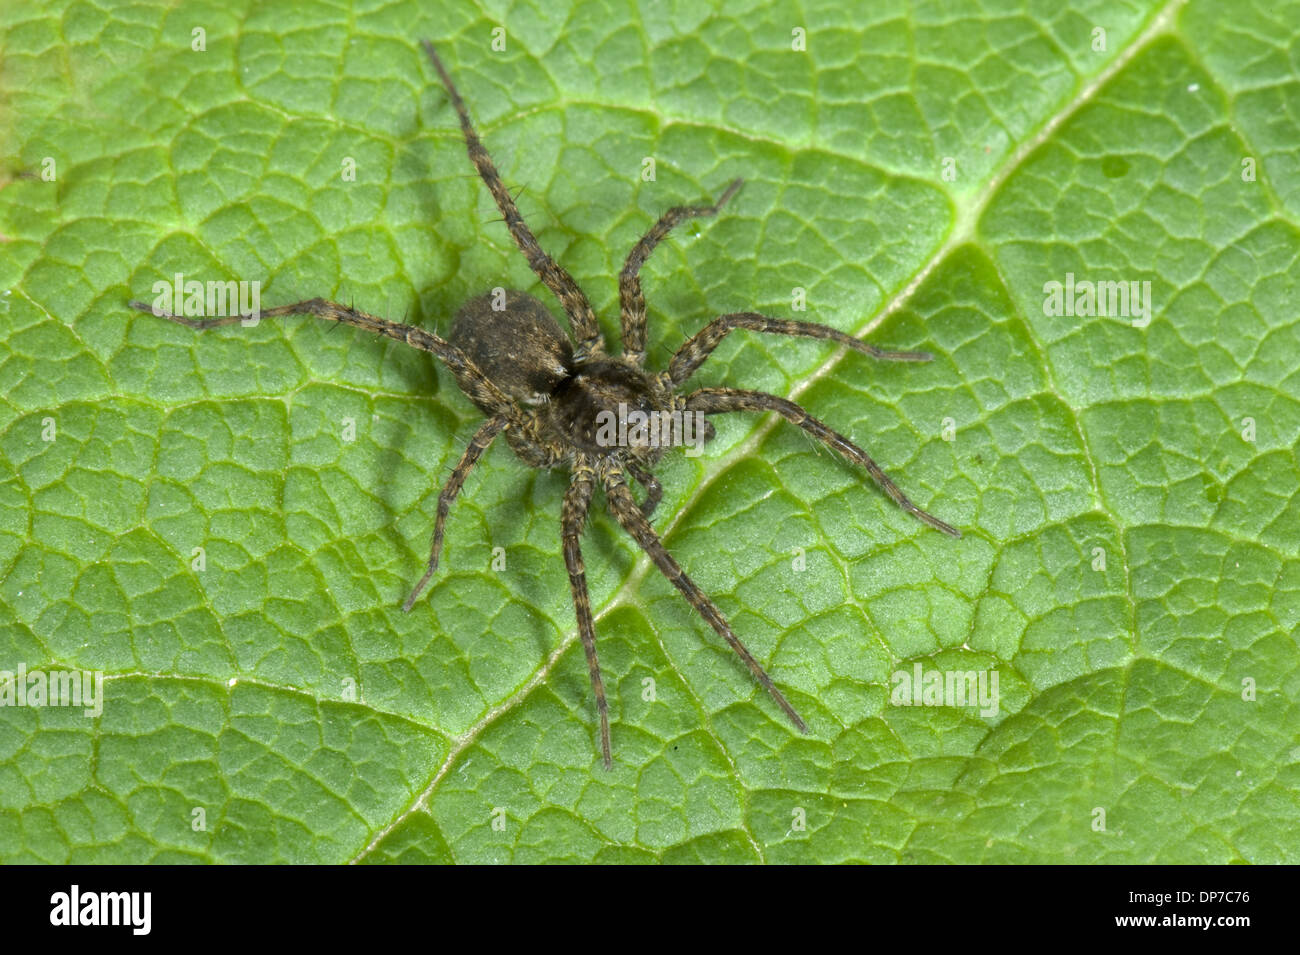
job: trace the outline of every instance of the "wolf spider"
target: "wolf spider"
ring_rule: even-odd
[[[898,506],[939,531],[960,538],[958,530],[915,505],[865,451],[787,399],[757,391],[708,386],[683,395],[678,391],[730,331],[742,330],[827,340],[878,359],[918,362],[932,359],[924,352],[885,351],[827,326],[742,312],[719,316],[679,348],[664,372],[646,372],[646,307],[639,276],[642,265],[675,225],[693,218],[714,216],[736,194],[743,180],[734,180],[713,204],[670,207],[630,250],[619,278],[622,354],[608,355],[590,302],[571,276],[542,249],[520,213],[474,129],[465,104],[430,42],[422,43],[459,118],[470,160],[495,201],[511,236],[542,283],[559,299],[577,342],[573,344],[541,302],[523,292],[499,289],[470,300],[457,313],[448,338],[318,298],[263,310],[260,317],[307,315],[364,329],[433,354],[448,367],[463,392],[486,415],[440,492],[426,571],[402,606],[408,612],[437,569],[450,507],[478,459],[500,433],[523,463],[539,469],[567,465],[572,475],[562,505],[563,552],[600,723],[601,753],[606,770],[612,765],[607,701],[599,665],[580,540],[596,486],[602,487],[611,514],[661,572],[732,649],[796,727],[806,734],[808,727],[732,629],[714,602],[695,584],[666,549],[648,520],[663,494],[651,470],[666,448],[638,431],[638,440],[603,441],[598,422],[629,421],[629,409],[652,415],[705,415],[739,411],[774,411],[864,470]],[[200,320],[161,312],[137,300],[130,305],[198,330],[224,326],[253,316],[238,315]],[[628,476],[645,488],[645,502],[638,506],[628,485]],[[682,427],[666,430],[669,447],[684,444]],[[705,441],[714,432],[705,422]]]

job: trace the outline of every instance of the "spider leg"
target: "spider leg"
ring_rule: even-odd
[[[629,474],[646,489],[647,496],[641,507],[644,516],[649,519],[662,498],[663,492],[662,485],[652,473],[634,461],[629,460],[625,466]]]
[[[681,346],[670,361],[669,372],[674,385],[683,383],[704,363],[721,340],[732,330],[743,329],[773,334],[829,340],[848,347],[877,359],[914,362],[931,361],[933,356],[925,352],[883,350],[843,332],[817,323],[772,318],[755,313],[746,312],[721,315]]]
[[[585,458],[579,458],[574,467],[572,480],[564,498],[562,513],[562,533],[565,562],[568,571],[579,632],[586,658],[599,716],[603,765],[608,771],[612,766],[608,706],[595,643],[595,631],[581,552],[580,539],[594,489],[593,470]]]
[[[734,633],[719,609],[686,574],[667,550],[636,504],[621,471],[614,465],[601,474],[609,508],[616,519],[652,560],[660,571],[683,595],[691,605],[713,628],[742,659],[758,682],[764,687],[800,732],[808,733],[808,726],[773,683],[768,674]]]
[[[516,244],[524,254],[531,268],[560,302],[571,322],[577,343],[576,357],[581,358],[604,352],[598,323],[588,299],[568,272],[554,261],[541,247],[520,214],[515,202],[474,129],[467,109],[454,84],[431,43],[425,39],[422,44],[448,94],[462,127],[469,158],[492,195]]]
[[[130,301],[129,307],[161,317],[190,328],[200,330],[229,325],[249,319],[274,318],[295,315],[308,315],[332,322],[349,325],[405,343],[417,349],[432,353],[446,365],[456,378],[461,390],[481,407],[493,414],[505,415],[511,423],[522,423],[523,415],[511,400],[484,375],[462,351],[440,337],[415,326],[393,322],[322,299],[318,298],[262,310],[256,315],[237,315],[200,319],[156,311],[152,306],[140,301]]]
[[[426,571],[402,606],[403,611],[409,612],[421,592],[436,571],[443,543],[445,523],[452,503],[460,491],[467,476],[492,441],[508,424],[508,419],[503,415],[495,415],[478,428],[439,494],[435,523]]]
[[[624,356],[630,359],[639,366],[643,364],[646,350],[646,309],[639,276],[639,271],[656,247],[676,225],[692,218],[714,216],[739,189],[744,180],[738,178],[731,183],[715,203],[707,206],[679,206],[668,209],[641,238],[629,253],[619,277],[620,305]]]
[[[961,538],[960,531],[915,505],[866,452],[845,437],[810,415],[799,405],[789,400],[763,392],[723,388],[703,388],[692,393],[686,397],[686,410],[709,414],[736,411],[774,411],[840,454],[849,461],[864,467],[875,481],[898,506],[928,525],[954,537]]]

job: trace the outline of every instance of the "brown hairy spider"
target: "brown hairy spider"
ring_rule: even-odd
[[[732,629],[718,608],[673,559],[648,521],[663,491],[650,469],[669,447],[687,443],[689,414],[702,421],[704,415],[738,411],[774,411],[864,469],[898,506],[936,529],[959,538],[959,531],[916,506],[864,451],[787,399],[761,392],[726,388],[701,388],[684,395],[678,391],[728,333],[737,329],[834,341],[877,359],[918,362],[931,360],[928,353],[885,351],[829,327],[746,312],[719,316],[677,350],[666,371],[651,373],[643,369],[646,347],[646,308],[638,272],[672,227],[690,218],[714,216],[740,188],[742,180],[732,182],[713,205],[674,207],[666,211],[630,251],[619,277],[622,355],[608,355],[589,301],[572,277],[543,250],[524,221],[472,125],[466,106],[430,42],[422,43],[458,115],[470,160],[495,200],[513,239],[538,277],[561,302],[577,342],[573,344],[540,301],[522,292],[499,289],[468,301],[456,315],[448,339],[318,298],[263,310],[259,317],[306,315],[358,327],[432,353],[448,367],[462,390],[486,416],[441,490],[426,571],[402,606],[407,612],[437,569],[449,509],[475,463],[499,433],[527,465],[539,468],[568,467],[572,475],[562,506],[562,540],[579,630],[599,714],[602,759],[606,770],[612,766],[607,702],[597,655],[595,633],[579,540],[597,484],[603,489],[610,513],[682,595],[736,653],[797,728],[806,733],[808,727]],[[137,300],[130,305],[198,330],[226,325],[252,317],[245,314],[200,320],[161,312]],[[646,501],[638,507],[629,488],[628,475],[646,489]],[[671,421],[658,442],[644,421]],[[609,424],[617,422],[619,439],[610,439]],[[704,441],[713,435],[712,425],[702,423]]]

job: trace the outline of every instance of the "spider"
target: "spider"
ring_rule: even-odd
[[[571,477],[562,503],[562,545],[577,621],[598,712],[601,756],[606,770],[612,767],[608,705],[599,663],[580,540],[595,492],[602,488],[610,513],[668,580],[738,656],[797,729],[807,734],[808,726],[735,633],[715,603],[692,580],[665,547],[649,520],[664,492],[651,470],[668,448],[687,444],[689,414],[701,421],[704,441],[715,433],[704,416],[739,411],[773,411],[863,469],[898,506],[930,526],[957,538],[961,532],[915,505],[865,451],[787,399],[763,392],[708,386],[683,395],[680,389],[730,331],[742,330],[831,341],[877,359],[914,362],[931,361],[929,353],[883,350],[829,327],[746,312],[721,315],[683,344],[663,372],[646,371],[647,312],[638,272],[674,226],[694,218],[715,216],[740,188],[743,180],[734,180],[712,204],[669,208],[632,248],[619,275],[622,354],[609,355],[587,296],[568,273],[539,246],[478,136],[461,96],[429,40],[421,42],[458,116],[471,163],[490,192],[513,239],[542,283],[556,296],[568,318],[576,342],[568,338],[541,301],[521,291],[498,289],[470,300],[456,314],[447,340],[415,326],[390,321],[320,298],[261,310],[260,318],[304,315],[360,328],[433,354],[445,364],[467,396],[486,416],[440,491],[426,570],[402,606],[408,612],[437,569],[449,510],[473,467],[499,434],[526,465],[538,468],[568,467]],[[135,300],[129,305],[197,330],[245,321],[250,314],[198,319],[161,311]],[[646,420],[671,422],[657,442],[655,427],[626,430],[628,422],[642,426]],[[644,502],[638,506],[629,486],[629,477],[645,488]],[[618,422],[614,441],[605,425]]]

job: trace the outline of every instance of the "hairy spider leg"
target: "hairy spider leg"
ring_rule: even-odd
[[[624,465],[629,474],[646,489],[647,495],[641,507],[643,513],[646,518],[650,518],[662,498],[663,490],[661,483],[651,472],[634,461],[630,460]]]
[[[589,459],[585,455],[578,458],[573,469],[571,482],[564,497],[562,509],[562,536],[564,556],[569,578],[579,633],[586,658],[599,717],[602,759],[605,770],[612,768],[611,745],[607,698],[597,655],[595,630],[581,551],[581,535],[594,490],[594,470]]]
[[[800,732],[808,733],[807,725],[775,685],[764,669],[734,633],[719,609],[682,569],[668,551],[635,502],[621,470],[615,465],[606,467],[601,474],[609,508],[614,517],[645,552],[663,575],[677,588],[696,611],[726,642],[744,662],[757,681],[763,686]]]
[[[554,261],[542,248],[520,214],[514,201],[473,127],[468,111],[455,86],[430,41],[423,39],[422,44],[436,71],[459,117],[469,158],[492,195],[515,242],[525,256],[530,267],[558,299],[570,320],[577,345],[575,357],[580,358],[603,353],[604,347],[596,317],[586,296],[568,272]]]
[[[704,363],[723,338],[733,330],[740,329],[772,334],[828,340],[880,360],[912,362],[929,362],[934,357],[925,351],[892,351],[884,350],[838,330],[815,323],[774,318],[750,312],[721,315],[681,346],[670,361],[669,374],[674,385],[681,385]]]
[[[328,321],[349,325],[402,342],[417,349],[431,353],[441,360],[454,375],[463,392],[495,414],[504,415],[510,424],[523,425],[525,417],[512,400],[487,378],[461,350],[440,337],[418,327],[394,322],[320,298],[316,298],[263,310],[256,315],[249,314],[200,319],[156,311],[152,306],[140,301],[130,301],[129,306],[137,310],[153,314],[193,329],[204,330],[245,321],[301,315],[308,315]]]
[[[619,277],[620,313],[622,328],[623,355],[640,367],[644,363],[647,341],[646,307],[639,274],[641,268],[657,246],[677,224],[693,218],[715,216],[741,186],[744,181],[737,177],[711,206],[680,206],[669,208],[641,238],[629,253]]]
[[[409,612],[419,595],[436,571],[443,543],[445,525],[451,505],[459,493],[467,476],[493,440],[509,423],[505,415],[494,415],[478,428],[439,494],[434,528],[426,571],[402,606],[403,611]]]
[[[849,461],[865,468],[873,479],[898,506],[931,527],[957,538],[961,537],[960,531],[915,505],[864,450],[808,413],[799,405],[787,399],[762,392],[724,388],[704,388],[687,395],[686,406],[688,410],[710,414],[737,411],[774,411],[840,454]]]

